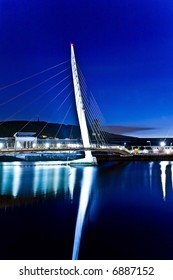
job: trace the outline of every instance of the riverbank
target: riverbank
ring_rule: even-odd
[[[173,161],[173,154],[131,154],[127,155],[107,154],[99,154],[94,153],[94,155],[97,159],[98,164],[105,162],[122,161]],[[66,161],[81,158],[81,154],[80,156],[71,155],[70,157],[66,155],[56,156],[51,155],[39,156],[28,156],[24,157],[20,156],[1,155],[0,158],[0,162],[26,162],[24,163],[31,162],[43,162],[41,161],[48,162],[53,162],[60,161],[65,163]]]
[[[99,163],[107,161],[173,161],[173,154],[141,154],[123,155],[119,155],[111,154],[107,155],[103,154],[105,155],[97,155],[98,164]]]

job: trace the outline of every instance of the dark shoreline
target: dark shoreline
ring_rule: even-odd
[[[173,161],[173,154],[149,154],[147,155],[135,154],[133,155],[100,155],[96,156],[99,164],[99,162],[114,161]]]
[[[128,161],[126,162],[135,161],[173,161],[173,154],[149,154],[145,155],[141,154],[125,155],[107,154],[97,154],[96,156],[98,163],[110,162],[119,161]],[[44,158],[40,159],[40,157],[38,158],[32,158],[32,160],[28,158],[28,159],[17,158],[13,156],[8,156],[2,155],[4,156],[0,156],[0,161],[1,163],[6,162],[21,162],[25,163],[30,162],[36,162],[45,161],[43,162],[50,161],[48,162],[53,161],[51,162],[57,161],[57,158],[53,159],[54,158]]]

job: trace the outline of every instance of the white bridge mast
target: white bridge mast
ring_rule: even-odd
[[[71,63],[73,79],[74,90],[75,96],[75,100],[77,112],[81,134],[82,139],[83,143],[83,147],[86,149],[90,149],[91,148],[91,147],[89,139],[89,135],[86,120],[84,106],[82,98],[81,90],[79,81],[77,68],[76,63],[76,61],[74,51],[74,47],[72,43],[71,45]],[[92,156],[91,152],[90,150],[86,150],[85,153],[84,163],[95,164],[96,164],[96,158]],[[82,163],[81,160],[75,160],[72,162],[78,162]]]

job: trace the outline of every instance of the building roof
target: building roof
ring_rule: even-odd
[[[36,137],[36,132],[17,132],[13,135],[16,137]]]

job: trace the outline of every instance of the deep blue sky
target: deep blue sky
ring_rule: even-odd
[[[21,79],[64,61],[70,59],[70,41],[74,42],[77,60],[87,81],[88,86],[94,95],[105,118],[105,124],[110,125],[140,128],[153,128],[149,130],[131,130],[127,135],[173,137],[173,2],[169,0],[84,0],[0,0],[0,87],[7,85]],[[26,97],[14,101],[0,107],[0,120],[6,119],[24,105],[37,95],[41,89],[37,89]],[[41,81],[41,79],[36,81],[27,80],[26,85],[20,84],[0,92],[0,104],[26,89]],[[32,115],[37,115],[37,110],[39,106],[43,106],[44,97],[39,105],[28,108],[11,119],[30,119]],[[44,111],[38,113],[41,120],[54,121],[60,121],[61,113],[50,117],[52,106]],[[57,108],[55,102],[51,105]],[[49,77],[48,73],[43,78]],[[54,92],[49,93],[53,97]],[[72,121],[69,116],[68,122]]]

